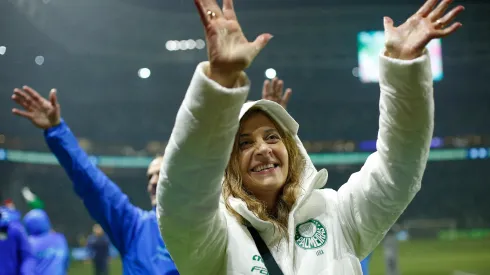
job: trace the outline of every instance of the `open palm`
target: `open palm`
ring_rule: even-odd
[[[385,35],[385,45],[389,56],[401,59],[412,59],[421,55],[424,49],[431,40],[435,38],[439,38],[447,36],[454,32],[463,25],[458,22],[454,23],[447,27],[456,17],[458,14],[464,10],[464,6],[458,6],[454,8],[446,14],[445,13],[453,0],[442,0],[438,6],[439,0],[428,0],[421,8],[404,23],[397,27],[393,27],[393,20],[388,17],[384,17]]]
[[[38,92],[27,86],[25,86],[21,89],[16,88],[12,97],[13,100],[25,110],[22,110],[15,108],[11,111],[15,114],[28,119],[37,127],[43,129],[47,129],[59,124],[61,120],[60,115],[60,107],[58,103],[55,89],[51,90],[48,100],[40,96]]]
[[[223,9],[220,8],[215,0],[194,0],[201,18],[205,31],[208,50],[208,56],[212,70],[216,72],[230,74],[240,72],[249,66],[253,60],[272,37],[270,34],[263,34],[257,37],[256,41],[250,42],[246,39],[240,26],[235,13],[232,0],[224,0]]]

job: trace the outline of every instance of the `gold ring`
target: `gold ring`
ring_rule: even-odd
[[[439,19],[437,20],[436,21],[436,27],[443,28],[444,26],[444,25],[440,19]]]
[[[214,19],[216,17],[216,13],[209,10],[207,12],[208,17],[209,15],[211,19]]]

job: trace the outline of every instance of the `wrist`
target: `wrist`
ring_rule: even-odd
[[[395,59],[404,60],[412,60],[417,58],[423,55],[423,51],[417,52],[419,51],[409,52],[405,52],[407,53],[394,51],[393,50],[385,49],[384,55],[391,58]]]
[[[240,71],[236,72],[223,72],[222,70],[214,69],[210,67],[206,73],[209,78],[222,86],[226,88],[232,88],[236,86],[238,80],[239,80],[241,73]]]

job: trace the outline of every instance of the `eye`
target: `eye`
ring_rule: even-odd
[[[276,134],[272,134],[268,136],[267,136],[266,140],[271,140],[273,141],[280,140],[280,136]]]
[[[252,143],[249,141],[240,141],[239,144],[240,149],[245,149],[251,146]]]

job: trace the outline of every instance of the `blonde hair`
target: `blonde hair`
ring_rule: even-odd
[[[240,122],[242,122],[253,114],[261,113],[268,117],[273,123],[278,131],[286,148],[288,155],[288,174],[284,185],[280,193],[276,204],[277,212],[274,216],[267,212],[266,204],[258,199],[244,186],[240,171],[238,133],[235,139],[230,159],[227,167],[225,171],[223,186],[223,194],[226,207],[231,214],[236,217],[239,222],[248,226],[248,222],[238,213],[232,208],[229,202],[229,197],[234,197],[243,200],[251,211],[262,220],[271,222],[277,230],[279,230],[281,236],[288,238],[288,224],[289,214],[300,193],[301,184],[300,180],[305,166],[305,158],[301,153],[293,136],[280,127],[277,122],[261,109],[256,108],[248,111]]]

